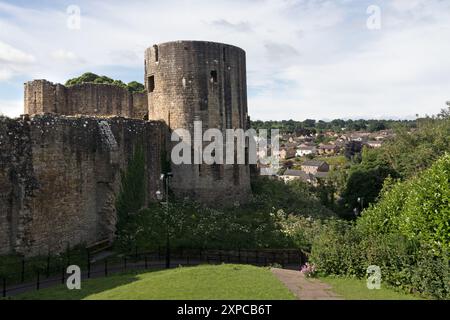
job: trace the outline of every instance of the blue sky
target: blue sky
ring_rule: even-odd
[[[154,43],[183,39],[224,42],[242,47],[247,53],[249,111],[253,119],[283,119],[384,118],[411,118],[415,115],[436,114],[450,97],[450,0],[278,0],[118,1],[114,0],[104,1],[4,1],[0,0],[0,113],[12,116],[18,116],[23,110],[23,83],[31,79],[44,78],[54,82],[63,82],[88,70],[126,81],[143,80],[143,51]],[[73,31],[67,27],[68,5],[77,5],[81,11],[81,28]],[[370,5],[380,9],[381,29],[369,29],[366,22],[373,16],[366,11]]]

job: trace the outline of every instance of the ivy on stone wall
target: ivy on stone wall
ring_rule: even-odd
[[[144,207],[145,203],[145,158],[142,145],[136,146],[132,159],[129,162],[126,169],[122,174],[121,179],[121,189],[116,201],[117,223],[117,232],[120,237],[120,232],[124,225],[126,225],[130,215],[134,214]]]

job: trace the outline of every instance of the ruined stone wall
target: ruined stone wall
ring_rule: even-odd
[[[155,191],[161,188],[159,183],[161,147],[163,128],[162,123],[120,118],[107,118],[69,117],[46,115],[14,120],[6,118],[0,118],[0,255],[14,251],[28,255],[45,254],[49,251],[54,252],[61,252],[66,246],[92,242],[114,236],[116,218],[114,205],[115,199],[120,187],[120,172],[130,160],[137,145],[143,145],[146,159],[145,175],[147,200],[154,200]]]
[[[203,130],[210,128],[220,129],[225,136],[225,129],[247,129],[248,121],[246,81],[246,64],[245,51],[237,47],[219,43],[195,41],[178,41],[156,45],[146,50],[145,57],[145,69],[146,89],[148,93],[149,111],[150,119],[163,120],[171,130],[182,128],[189,130],[193,139],[194,127],[194,121],[203,121]],[[247,201],[250,193],[250,171],[248,165],[175,165],[172,162],[173,180],[171,187],[178,196],[188,196],[200,201],[214,203],[220,202],[224,204],[236,201]]]
[[[25,106],[24,114],[36,114],[51,113],[63,115],[81,115],[104,116],[120,116],[129,118],[144,119],[148,112],[147,97],[147,93],[131,93],[126,89],[115,85],[87,83],[66,87],[60,84],[54,84],[45,80],[35,80],[25,84],[24,100]]]

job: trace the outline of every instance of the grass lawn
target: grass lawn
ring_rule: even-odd
[[[63,286],[35,291],[14,297],[16,299],[89,299],[93,300],[152,299],[168,300],[173,299],[195,299],[204,300],[213,299],[226,300],[235,299],[240,300],[257,299],[261,300],[268,299],[286,300],[295,298],[293,294],[280,282],[274,276],[268,268],[243,265],[225,264],[221,265],[204,265],[193,267],[184,267],[168,270],[163,270],[143,273],[125,274],[83,281],[81,290],[69,290]]]
[[[327,277],[320,277],[319,280],[332,286],[332,291],[348,300],[420,300],[421,298],[417,296],[396,291],[381,284],[381,289],[377,290],[369,290],[366,285],[366,280],[363,280],[351,278]]]

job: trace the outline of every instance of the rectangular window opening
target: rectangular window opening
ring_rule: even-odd
[[[153,92],[155,88],[155,80],[154,76],[149,76],[148,79],[148,90],[149,92]]]
[[[212,70],[210,76],[211,74],[211,82],[216,83],[218,82],[217,72],[216,70]]]
[[[159,60],[159,49],[157,45],[155,45],[153,46],[154,50],[155,58],[155,62],[158,62]]]

